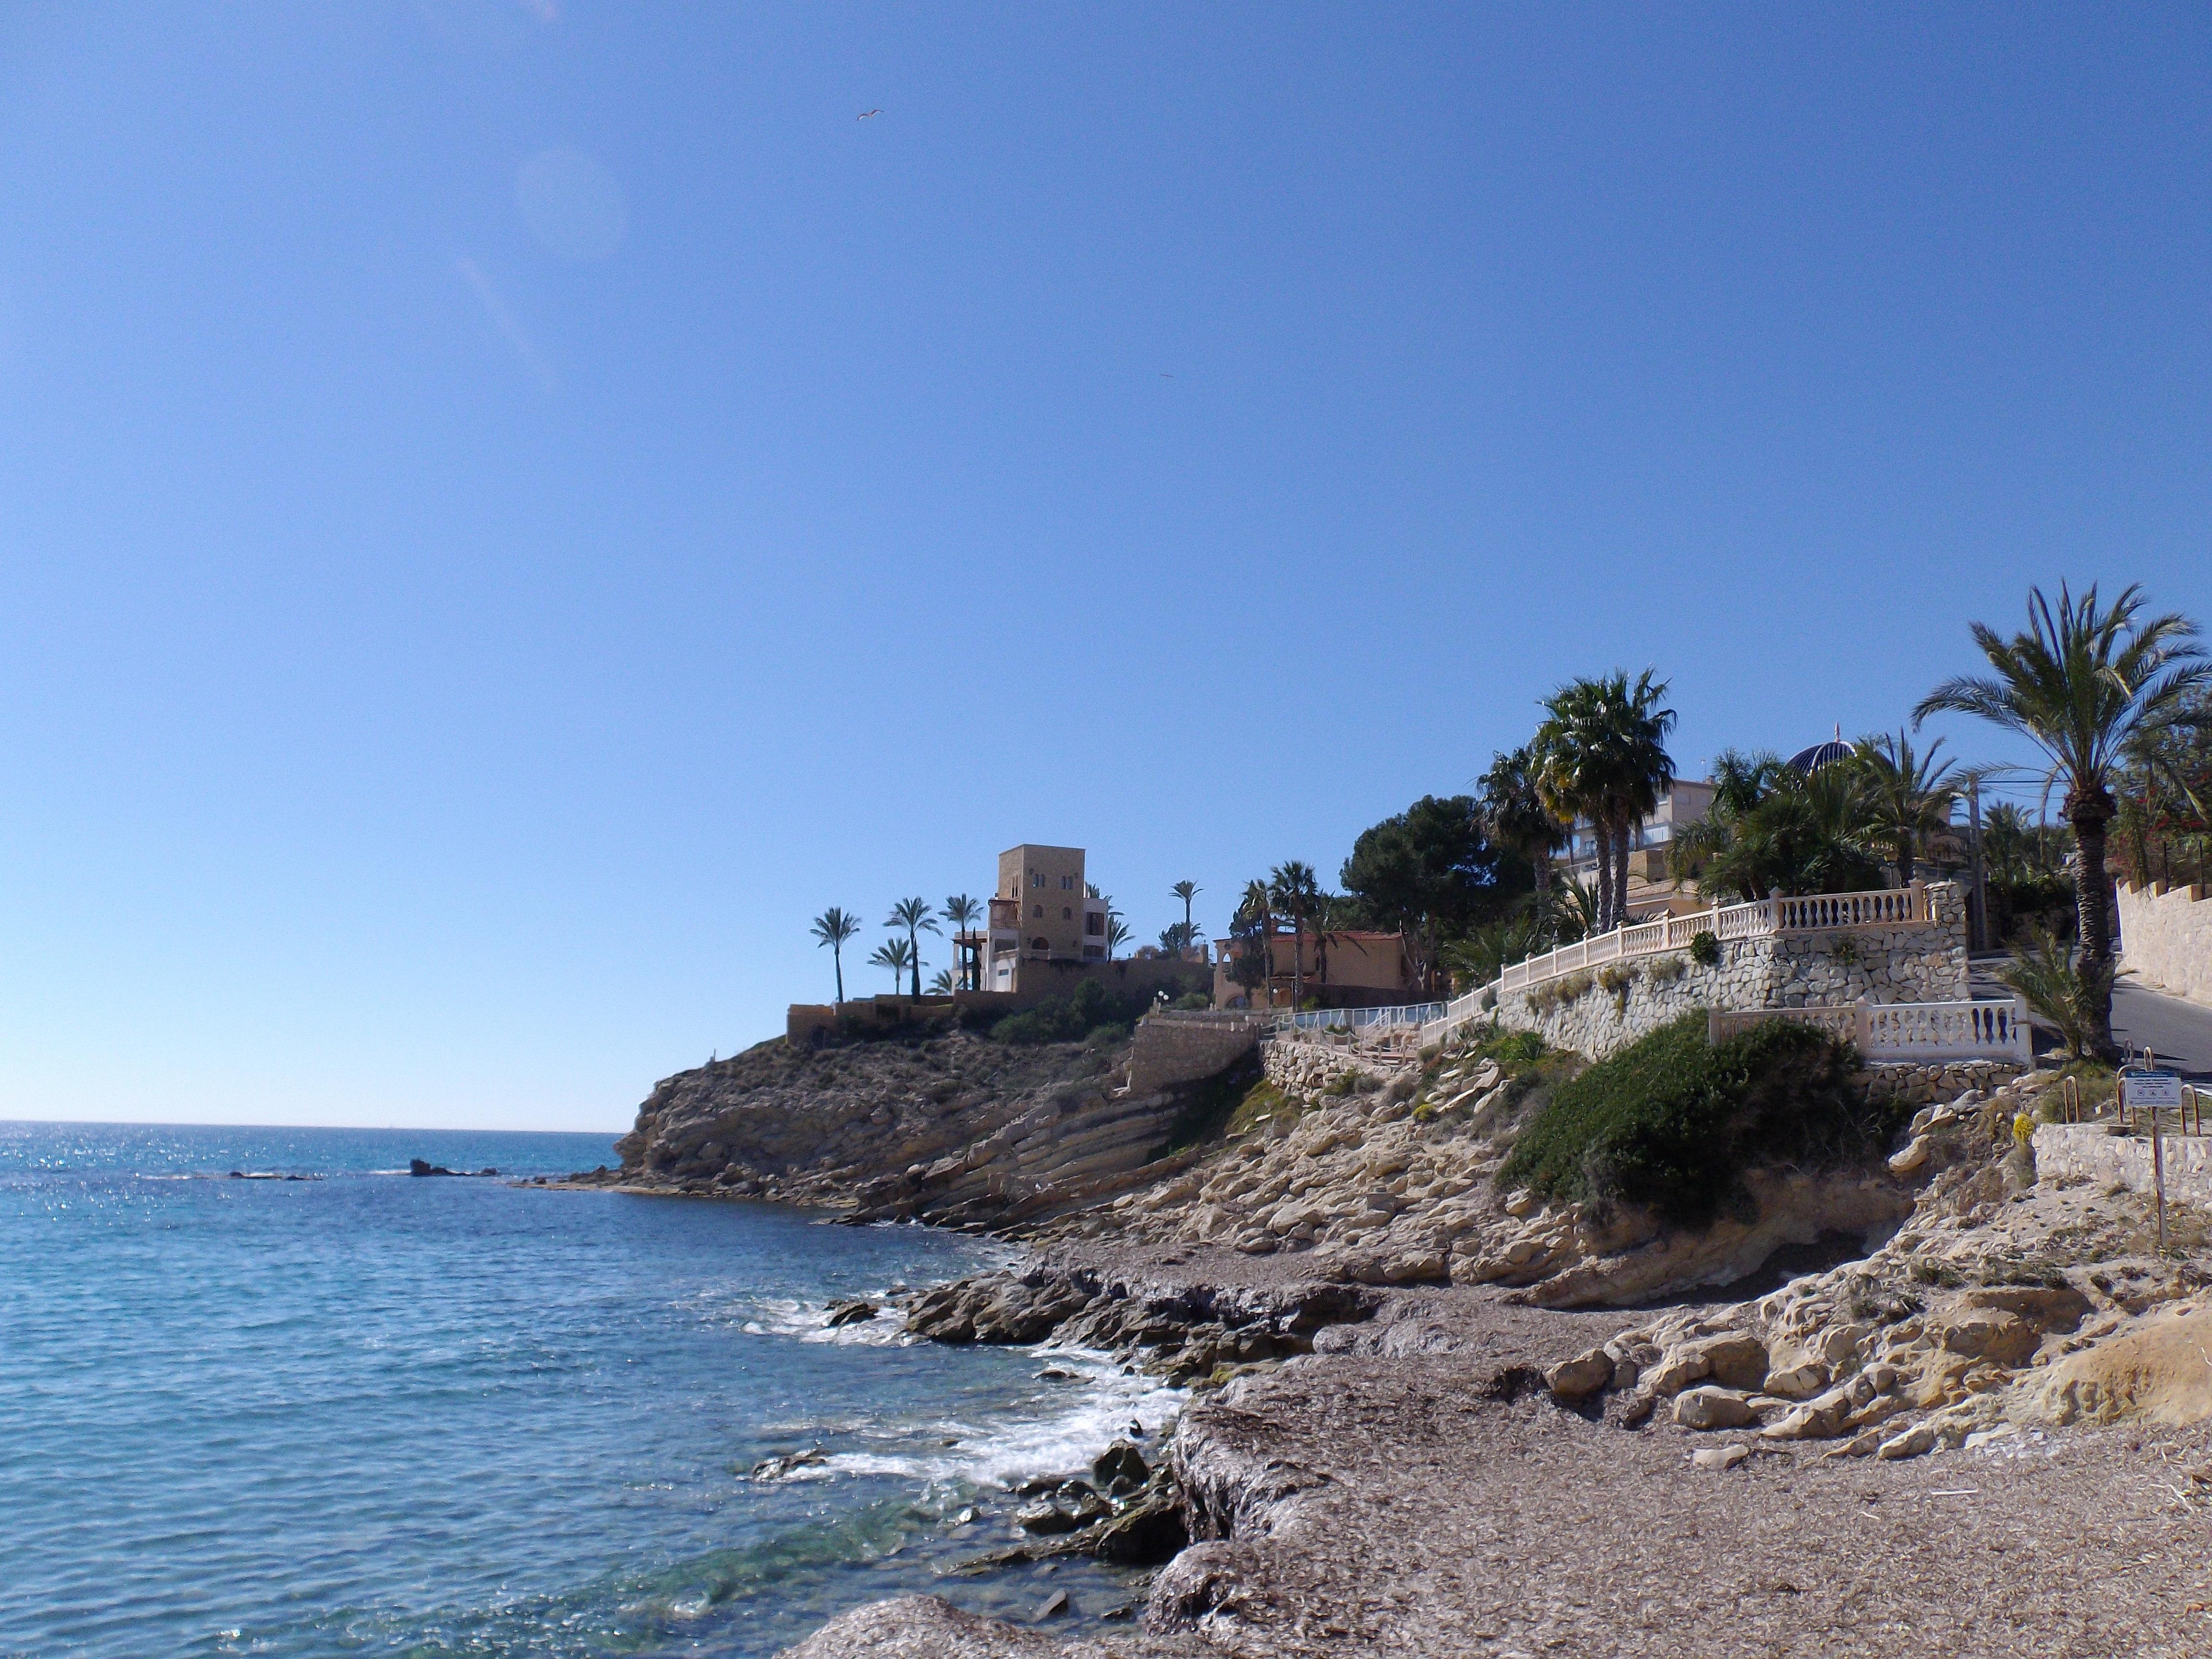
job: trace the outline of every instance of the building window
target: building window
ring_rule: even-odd
[[[1042,919],[1044,912],[1042,904],[1036,904],[1032,906],[1033,919]]]
[[[1045,886],[1045,878],[1042,872],[1034,872],[1033,877],[1033,885],[1040,890]]]
[[[1104,916],[1101,912],[1086,912],[1085,930],[1087,935],[1103,936],[1104,930]]]
[[[1063,921],[1068,921],[1073,919],[1072,908],[1064,906],[1062,911]]]
[[[1062,875],[1060,879],[1060,890],[1073,890],[1074,884],[1073,876]]]
[[[1031,946],[1033,950],[1042,952],[1048,952],[1050,947],[1048,940],[1042,936],[1031,939]]]

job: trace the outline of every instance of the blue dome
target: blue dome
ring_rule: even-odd
[[[1820,768],[1838,761],[1849,759],[1855,752],[1850,745],[1838,740],[1830,740],[1801,750],[1790,757],[1787,763],[1799,772],[1808,775]]]

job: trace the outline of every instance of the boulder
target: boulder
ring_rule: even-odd
[[[1073,1532],[1079,1524],[1076,1517],[1050,1500],[1028,1505],[1016,1513],[1014,1520],[1024,1530],[1036,1535],[1053,1535]]]
[[[1725,1472],[1747,1460],[1751,1455],[1750,1447],[1739,1443],[1723,1447],[1701,1449],[1692,1454],[1692,1462],[1696,1468]]]
[[[1748,1333],[1732,1332],[1699,1340],[1694,1346],[1705,1358],[1708,1376],[1723,1388],[1753,1391],[1762,1386],[1769,1367],[1768,1356],[1765,1345]]]
[[[2056,1363],[2032,1400],[2035,1414],[2060,1425],[2079,1420],[2104,1424],[2139,1413],[2154,1422],[2182,1427],[2212,1419],[2212,1367],[2204,1356],[2212,1351],[2212,1309],[2185,1305],[2148,1316],[2133,1327]]]
[[[1920,1170],[1928,1162],[1930,1150],[1929,1138],[1925,1133],[1915,1136],[1906,1147],[1889,1158],[1887,1165],[1893,1175],[1909,1176]]]
[[[1721,1387],[1704,1386],[1686,1389],[1674,1399],[1674,1419],[1678,1425],[1700,1431],[1747,1426],[1756,1420],[1747,1395],[1741,1391]]]
[[[1819,1359],[1807,1359],[1786,1367],[1769,1371],[1763,1386],[1767,1393],[1787,1399],[1802,1401],[1809,1399],[1826,1386],[1830,1376],[1829,1366]]]
[[[1957,1306],[1966,1309],[1997,1310],[2010,1313],[2031,1324],[2040,1332],[2072,1333],[2092,1310],[2092,1304],[2082,1293],[2069,1287],[2023,1286],[1990,1286],[1969,1289],[1959,1297]]]
[[[1934,1328],[1945,1351],[1972,1359],[1983,1359],[2008,1369],[2023,1365],[2039,1344],[2040,1334],[2027,1319],[2002,1309],[1964,1307],[1948,1314]]]
[[[824,1325],[833,1328],[873,1320],[880,1310],[876,1304],[861,1299],[852,1299],[831,1304],[825,1316]]]
[[[1613,1381],[1616,1362],[1601,1347],[1551,1366],[1544,1372],[1545,1381],[1554,1398],[1565,1402],[1578,1401],[1601,1391]]]
[[[1640,1381],[1656,1395],[1672,1396],[1711,1376],[1711,1362],[1704,1353],[1692,1347],[1683,1346],[1667,1350],[1655,1366],[1645,1372]]]
[[[1828,1439],[1838,1435],[1853,1406],[1849,1389],[1833,1388],[1790,1411],[1778,1421],[1761,1430],[1763,1437],[1772,1439]]]
[[[1936,1431],[1923,1422],[1882,1442],[1877,1447],[1876,1456],[1883,1461],[1897,1461],[1921,1455],[1933,1449],[1937,1440]]]
[[[796,1453],[769,1458],[756,1464],[751,1472],[751,1479],[762,1481],[770,1481],[782,1479],[800,1468],[825,1463],[828,1460],[827,1454],[818,1446]]]
[[[1132,1443],[1125,1439],[1116,1439],[1093,1462],[1093,1478],[1100,1486],[1110,1486],[1117,1481],[1126,1480],[1140,1486],[1149,1478],[1150,1470],[1142,1455]]]
[[[1093,1549],[1100,1559],[1127,1565],[1156,1565],[1171,1559],[1189,1543],[1181,1508],[1165,1492],[1147,1496],[1104,1527],[1098,1534]]]

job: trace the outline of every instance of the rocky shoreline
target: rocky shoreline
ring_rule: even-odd
[[[1053,1632],[971,1618],[929,1598],[859,1609],[830,1623],[794,1656],[1478,1654],[2176,1654],[2212,1651],[2212,1594],[2196,1560],[2212,1486],[2212,1278],[2201,1224],[2175,1224],[2179,1254],[2157,1257],[2147,1206],[2132,1194],[2038,1179],[2019,1125],[2038,1109],[2035,1081],[1968,1092],[1915,1115],[1882,1168],[1754,1170],[1748,1209],[1691,1233],[1644,1216],[1498,1191],[1493,1175],[1547,1074],[1470,1051],[1364,1083],[1325,1056],[1269,1057],[1278,1091],[1206,1146],[1146,1168],[1146,1180],[1062,1207],[1000,1186],[999,1231],[1031,1247],[1024,1265],[920,1293],[902,1311],[919,1338],[1099,1349],[1192,1392],[1162,1461],[1113,1447],[1089,1475],[1008,1495],[1026,1537],[977,1567],[1038,1571],[1067,1552],[1157,1568],[1133,1626]],[[959,1133],[990,1140],[1058,1088],[1039,1054],[1021,1082],[936,1129],[936,1164],[969,1167]],[[617,1177],[636,1190],[726,1192],[758,1178],[652,1155],[647,1136]],[[825,1199],[890,1188],[769,1170],[780,1192]],[[973,1078],[994,1059],[952,1043],[921,1066]],[[1091,1054],[1073,1055],[1102,1103],[1115,1107]],[[921,1191],[931,1164],[908,1165],[895,1186]]]

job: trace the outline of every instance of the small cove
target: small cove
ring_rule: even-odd
[[[1173,1398],[1099,1360],[1055,1355],[1056,1380],[1032,1352],[902,1345],[887,1319],[830,1333],[819,1322],[826,1302],[950,1279],[1004,1259],[995,1246],[914,1227],[840,1228],[796,1211],[406,1176],[409,1158],[528,1176],[607,1162],[605,1136],[18,1124],[0,1124],[0,1521],[12,1579],[0,1607],[0,1654],[178,1655],[767,1655],[858,1601],[916,1589],[1013,1617],[1065,1589],[1085,1620],[1131,1599],[1127,1577],[1088,1563],[963,1577],[944,1570],[1009,1542],[1000,1478],[1078,1467],[1133,1420],[1156,1433]],[[819,1446],[827,1462],[772,1484],[750,1479],[757,1462]],[[228,1180],[231,1170],[322,1176],[301,1182]]]

